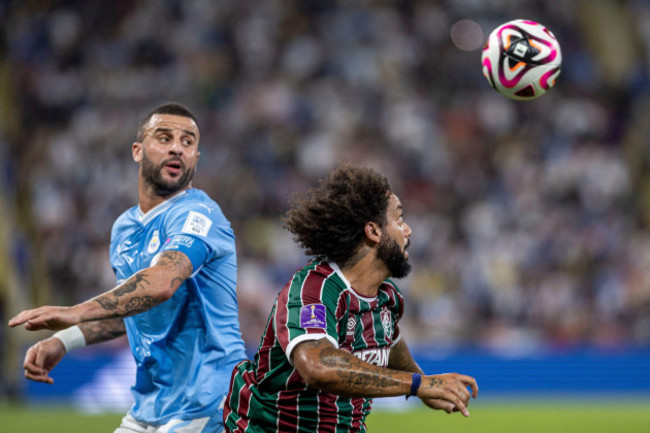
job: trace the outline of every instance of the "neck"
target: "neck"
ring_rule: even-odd
[[[139,199],[138,201],[140,209],[143,213],[146,213],[153,208],[163,202],[186,190],[190,188],[191,184],[170,194],[164,195],[157,194],[154,187],[140,179],[139,182]]]
[[[377,296],[379,288],[382,283],[389,275],[385,265],[376,256],[376,252],[373,248],[366,251],[361,252],[355,256],[361,258],[352,265],[345,268],[341,267],[342,272],[356,292],[366,297],[373,297]]]

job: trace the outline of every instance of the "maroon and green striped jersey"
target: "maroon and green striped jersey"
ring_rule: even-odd
[[[255,358],[238,364],[233,373],[224,411],[226,429],[231,432],[366,432],[365,419],[370,411],[372,399],[342,397],[308,387],[290,361],[293,348],[301,342],[325,337],[337,347],[353,354],[364,361],[383,367],[387,366],[391,348],[400,338],[398,322],[403,313],[403,298],[398,288],[389,280],[383,282],[374,298],[363,297],[355,291],[335,264],[314,261],[297,272],[276,298]]]

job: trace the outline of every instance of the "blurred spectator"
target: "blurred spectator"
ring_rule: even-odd
[[[113,218],[137,200],[130,189],[137,169],[122,149],[132,143],[138,113],[153,103],[178,99],[199,113],[205,143],[196,185],[217,196],[239,239],[241,324],[249,349],[256,347],[274,296],[303,259],[279,221],[289,194],[303,191],[338,161],[353,161],[381,168],[402,198],[414,232],[411,257],[415,271],[402,285],[409,303],[404,323],[422,344],[475,344],[498,348],[509,345],[650,344],[650,173],[649,130],[650,5],[646,2],[519,1],[261,1],[146,1],[133,2],[9,1],[1,5],[5,59],[20,121],[20,136],[12,137],[16,170],[29,187],[30,221],[34,226],[34,253],[42,255],[55,296],[73,304],[115,284],[108,264],[106,229]],[[549,26],[561,42],[565,61],[556,88],[535,102],[512,102],[494,92],[480,74],[480,49],[465,52],[453,45],[449,29],[461,19],[474,19],[487,35],[495,26],[514,18],[529,18]],[[625,50],[602,45],[603,33],[614,34]],[[591,26],[605,16],[615,16],[606,26]]]

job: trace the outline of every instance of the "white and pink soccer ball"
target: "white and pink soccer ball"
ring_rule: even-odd
[[[539,97],[553,87],[561,69],[562,57],[559,43],[551,31],[541,24],[533,21],[517,19],[503,24],[496,28],[489,36],[482,53],[482,64],[483,74],[495,90],[510,98],[518,100],[530,100]]]

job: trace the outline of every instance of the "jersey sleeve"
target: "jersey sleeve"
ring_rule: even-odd
[[[161,251],[172,250],[183,252],[193,264],[193,272],[197,271],[208,261],[235,254],[234,235],[230,224],[215,202],[210,206],[203,203],[190,202],[181,206],[168,216],[166,223],[166,239]]]
[[[283,290],[277,300],[275,323],[276,333],[278,340],[288,359],[291,363],[291,353],[297,344],[305,341],[325,338],[338,348],[338,340],[336,310],[336,300],[323,295],[328,293],[328,285],[332,283],[319,272],[313,270],[304,275],[296,274],[292,280]]]

